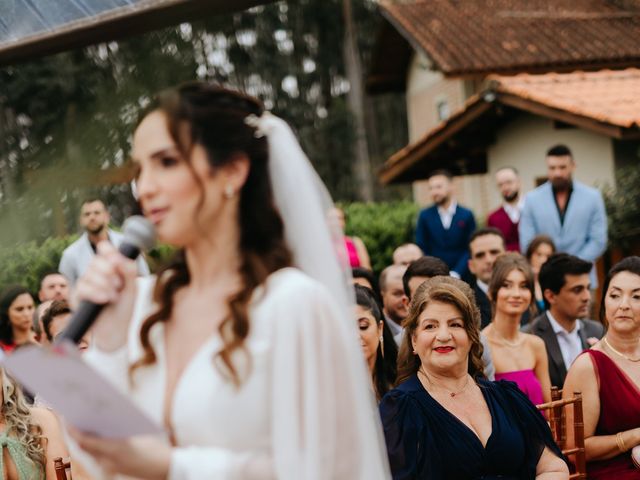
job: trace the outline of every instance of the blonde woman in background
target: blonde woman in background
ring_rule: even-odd
[[[6,373],[4,369],[0,369],[0,376],[2,383],[2,405],[0,415],[0,447],[2,451],[0,458],[0,471],[4,480],[34,480],[38,479],[55,480],[56,476],[53,459],[57,457],[67,458],[68,454],[57,419],[53,413],[47,409],[28,406],[21,389],[11,377]]]

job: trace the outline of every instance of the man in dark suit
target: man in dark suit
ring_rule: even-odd
[[[450,172],[443,170],[437,170],[432,173],[428,180],[428,186],[434,205],[421,211],[419,215],[416,230],[416,243],[426,255],[437,257],[443,260],[448,266],[454,276],[461,277],[467,272],[468,244],[472,233],[475,229],[475,220],[472,211],[458,205],[453,194],[452,176]]]
[[[547,310],[530,324],[528,331],[542,338],[546,345],[551,383],[561,389],[570,366],[577,356],[603,336],[603,327],[601,323],[583,318],[588,314],[591,297],[590,290],[590,274],[592,264],[577,257],[564,253],[551,255],[540,269],[539,280]]]
[[[491,279],[494,265],[497,257],[505,252],[505,243],[503,235],[498,229],[491,227],[476,230],[472,235],[469,242],[469,254],[468,267],[473,276],[468,282],[473,289],[481,316],[481,328],[486,327],[491,321],[492,313],[490,300],[487,295],[489,283]]]

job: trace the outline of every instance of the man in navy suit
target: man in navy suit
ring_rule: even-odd
[[[434,205],[421,211],[419,215],[416,230],[416,243],[422,250],[424,254],[440,258],[447,264],[454,276],[461,277],[467,273],[467,264],[469,257],[468,248],[469,240],[476,227],[473,214],[470,210],[458,205],[453,194],[452,174],[445,170],[437,170],[432,173],[428,180],[428,186]]]

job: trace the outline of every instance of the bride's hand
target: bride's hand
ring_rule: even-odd
[[[83,276],[78,280],[73,293],[73,300],[76,305],[82,301],[88,301],[98,304],[107,304],[103,310],[92,328],[93,342],[103,351],[113,351],[126,343],[129,321],[132,315],[136,289],[137,268],[135,261],[125,258],[110,242],[104,241],[98,244],[96,254]]]
[[[90,454],[107,474],[120,474],[147,480],[165,480],[169,474],[171,459],[171,447],[156,437],[148,436],[133,437],[125,439],[107,439],[83,433],[70,428],[69,433],[81,449]]]

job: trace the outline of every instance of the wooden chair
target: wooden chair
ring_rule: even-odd
[[[585,451],[583,414],[582,405],[582,397],[580,392],[574,392],[573,397],[562,400],[562,391],[556,387],[552,387],[551,392],[551,402],[546,403],[536,406],[539,410],[547,412],[549,423],[554,439],[565,456],[569,457],[573,455],[573,462],[574,470],[569,479],[586,479],[586,462]],[[567,448],[567,431],[565,407],[571,405],[573,409],[573,430],[575,447]]]
[[[72,480],[71,471],[71,465],[70,460],[65,462],[62,457],[58,457],[53,459],[56,476],[56,480]]]

